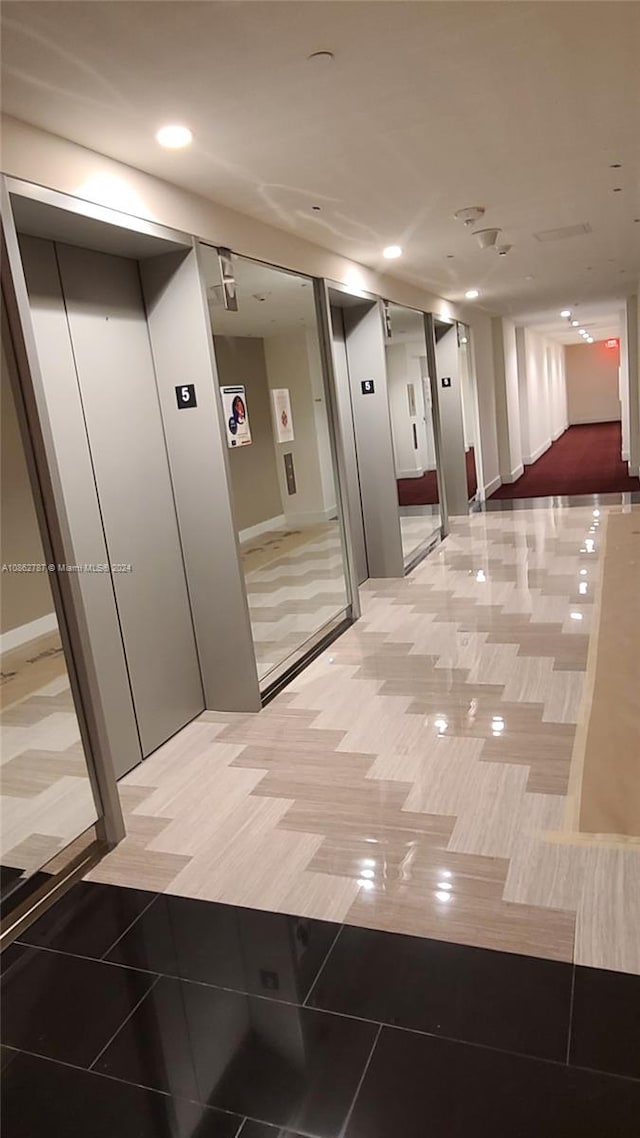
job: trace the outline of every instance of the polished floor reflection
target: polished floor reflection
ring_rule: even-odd
[[[443,940],[640,974],[639,837],[610,831],[604,837],[584,831],[575,820],[575,801],[581,794],[579,765],[573,762],[577,736],[592,712],[582,701],[588,674],[590,634],[599,625],[602,566],[609,565],[613,546],[605,558],[607,509],[553,508],[478,515],[455,523],[448,539],[405,580],[370,581],[364,590],[364,616],[258,715],[204,714],[122,781],[128,836],[90,875],[95,880]],[[637,746],[638,687],[635,708],[625,712],[626,747]],[[637,655],[620,656],[619,667],[637,667]]]
[[[265,677],[345,608],[346,603],[341,539],[338,522],[334,520],[302,529],[288,529],[272,530],[240,545],[259,676]]]
[[[27,642],[2,654],[0,808],[1,859],[4,867],[28,874],[37,870],[95,821],[97,815],[60,638],[57,631]]]
[[[640,1107],[640,978],[552,961],[128,889],[86,883],[77,886],[6,951],[3,961],[3,1138],[115,1138],[382,1138],[399,1135],[415,1138],[493,1138],[502,1132],[532,1138],[635,1138]]]
[[[400,521],[403,558],[406,565],[423,548],[428,547],[430,543],[438,539],[441,525],[440,510],[438,505],[400,507]]]

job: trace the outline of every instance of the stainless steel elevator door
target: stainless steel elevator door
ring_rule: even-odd
[[[75,247],[55,244],[61,288],[81,396],[109,558],[124,648],[143,755],[148,755],[205,708],[160,409],[137,264],[129,259]]]

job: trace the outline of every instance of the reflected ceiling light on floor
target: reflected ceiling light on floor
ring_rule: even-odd
[[[473,300],[479,298],[479,290],[474,288],[465,291],[465,298],[468,300]]]
[[[436,898],[442,902],[450,902],[452,899],[452,894],[448,892],[438,890],[435,894]]]
[[[560,313],[561,318],[570,318],[571,314],[571,311],[567,309],[563,309]]]
[[[396,259],[402,256],[403,251],[401,247],[397,245],[391,245],[386,247],[383,251],[383,255],[385,259]]]
[[[191,130],[184,125],[170,124],[162,127],[157,131],[155,136],[157,141],[163,148],[172,149],[179,149],[187,147],[193,140],[193,135]]]
[[[438,885],[438,889],[447,892],[451,891],[453,887],[451,883],[445,881],[441,881],[437,883]]]

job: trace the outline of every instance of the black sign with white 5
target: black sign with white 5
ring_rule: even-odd
[[[192,383],[175,387],[177,403],[179,409],[192,408],[197,406],[195,387]]]

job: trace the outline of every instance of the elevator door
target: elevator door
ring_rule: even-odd
[[[129,259],[34,238],[21,239],[27,284],[37,280],[37,295],[32,297],[37,344],[46,383],[48,347],[64,322],[71,346],[83,407],[129,679],[143,757],[150,753],[205,708],[163,429],[137,263]]]
[[[349,509],[354,561],[359,584],[368,578],[401,577],[404,571],[389,408],[383,331],[378,303],[373,300],[343,302],[344,298],[330,287],[329,292],[337,405],[347,469]]]

